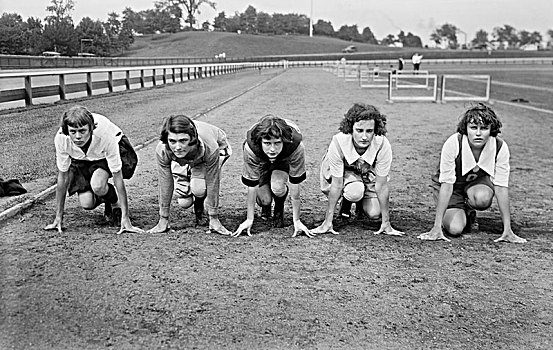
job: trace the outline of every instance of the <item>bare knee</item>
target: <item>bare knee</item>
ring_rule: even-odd
[[[191,207],[194,202],[194,200],[193,196],[188,196],[190,197],[183,197],[177,198],[177,201],[178,205],[184,209]]]
[[[358,181],[359,182],[353,182],[346,185],[343,190],[343,198],[351,202],[358,202],[362,200],[364,195],[364,185],[362,182]]]

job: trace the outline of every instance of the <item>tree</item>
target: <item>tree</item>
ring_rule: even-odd
[[[222,11],[215,17],[213,25],[215,31],[227,31],[227,19],[224,11]]]
[[[251,5],[249,5],[245,12],[240,15],[240,18],[241,30],[246,33],[257,33],[257,10]]]
[[[454,25],[447,23],[436,29],[431,35],[431,39],[437,44],[441,44],[445,42],[447,44],[448,48],[455,49],[458,47],[457,37],[456,35],[458,28]]]
[[[25,50],[27,54],[34,55],[38,55],[42,53],[44,44],[42,36],[43,30],[43,26],[41,20],[37,18],[29,17],[27,20],[25,28],[27,29],[25,34],[26,40]]]
[[[46,22],[43,33],[43,37],[46,49],[56,51],[66,55],[75,55],[79,50],[79,43],[71,15],[71,13],[74,8],[74,0],[51,0],[51,4],[46,8],[50,15],[46,17]]]
[[[319,19],[313,26],[313,34],[316,35],[322,35],[326,36],[333,37],[336,35],[335,31],[331,22],[327,22],[321,19]]]
[[[337,37],[343,40],[351,41],[362,42],[362,37],[359,33],[357,26],[358,25],[347,26],[349,25],[343,25],[338,31],[337,33]]]
[[[523,30],[519,32],[520,44],[520,45],[533,44],[537,44],[541,43],[542,39],[542,37],[540,33],[536,31],[535,31],[531,33],[529,31]]]
[[[201,14],[199,7],[205,4],[216,10],[216,4],[214,1],[206,0],[168,0],[169,4],[180,7],[181,5],[185,9],[186,15],[185,22],[189,24],[189,27],[192,31],[193,26],[196,22],[196,17],[195,19],[196,14]],[[181,19],[184,14],[184,12],[181,12]]]
[[[396,43],[399,40],[397,39],[396,39],[395,35],[391,34],[389,34],[384,38],[382,39],[380,44],[386,46],[392,45]]]
[[[123,22],[122,20],[123,25],[130,29],[134,33],[144,33],[145,27],[144,18],[141,13],[134,12],[130,7],[126,7],[122,12],[123,18]]]
[[[100,56],[109,56],[110,52],[110,42],[104,28],[104,24],[98,20],[93,20],[89,17],[83,17],[76,28],[76,31],[80,40],[85,38],[85,41],[81,41],[81,48],[82,52],[91,53]]]
[[[547,43],[547,47],[550,49],[552,49],[553,47],[553,29],[549,29],[547,32],[548,36],[549,34],[549,39]]]
[[[24,23],[20,15],[15,13],[3,13],[0,19],[0,54],[24,54],[24,44],[25,40],[24,31]]]
[[[480,46],[487,45],[488,41],[488,34],[485,30],[481,29],[480,30],[476,32],[475,37],[476,38],[472,39],[471,44],[474,46]]]
[[[378,42],[375,37],[373,33],[369,27],[365,27],[362,32],[361,35],[363,41],[368,43],[371,44],[378,44]]]
[[[409,47],[422,48],[422,41],[420,37],[415,35],[410,32],[408,32],[408,34],[401,39],[401,41],[403,45],[403,47]]]
[[[264,33],[264,34],[273,32],[273,19],[271,15],[267,13],[263,12],[259,12],[257,15],[257,29],[259,33]]]
[[[509,25],[505,25],[502,27],[498,27],[494,28],[493,35],[495,39],[501,43],[506,42],[508,43],[509,47],[515,47],[517,46],[519,42],[519,38],[517,34],[517,32],[515,28]]]

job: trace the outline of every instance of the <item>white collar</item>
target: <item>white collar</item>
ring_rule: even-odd
[[[461,160],[462,162],[462,175],[465,175],[477,166],[483,170],[489,175],[494,176],[495,172],[495,161],[496,155],[497,141],[495,137],[490,137],[487,143],[485,144],[480,156],[479,160],[477,163],[472,152],[469,144],[467,135],[463,135],[462,140]]]
[[[348,164],[354,164],[360,157],[369,164],[373,164],[375,160],[377,154],[383,142],[385,136],[379,136],[375,135],[372,140],[371,143],[363,155],[359,155],[355,148],[352,135],[350,134],[339,133],[335,136],[339,146],[341,149],[345,159]]]

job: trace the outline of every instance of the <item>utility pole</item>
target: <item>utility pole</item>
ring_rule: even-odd
[[[310,0],[311,5],[310,8],[310,17],[309,32],[309,36],[312,37],[313,35],[313,0]]]

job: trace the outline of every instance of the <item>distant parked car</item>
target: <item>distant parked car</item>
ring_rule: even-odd
[[[353,45],[351,45],[347,47],[342,50],[343,53],[352,53],[357,51],[357,47]]]

